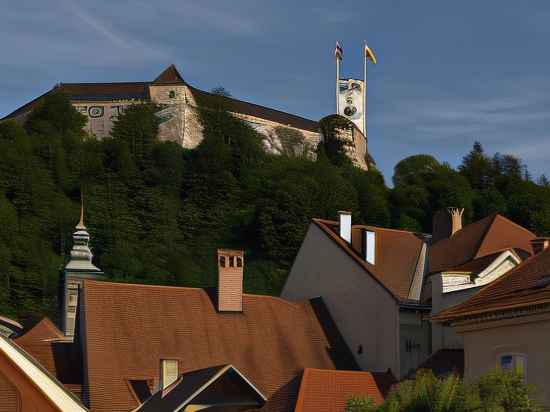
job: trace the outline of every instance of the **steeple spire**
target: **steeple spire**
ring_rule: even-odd
[[[80,218],[79,222],[75,228],[78,230],[86,230],[86,228],[84,224],[84,204],[82,190],[81,193],[81,203]]]

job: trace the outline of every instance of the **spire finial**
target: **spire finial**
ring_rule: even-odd
[[[79,222],[76,227],[77,230],[85,230],[86,228],[84,224],[84,209],[83,194],[81,190],[81,203],[80,218]]]

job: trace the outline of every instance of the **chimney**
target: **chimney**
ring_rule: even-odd
[[[218,312],[242,312],[243,277],[244,269],[244,252],[239,250],[218,249]]]
[[[340,237],[349,243],[351,243],[352,223],[351,216],[351,212],[347,211],[338,211],[339,219],[339,233]]]
[[[548,237],[538,237],[540,238],[535,238],[530,241],[531,242],[531,246],[533,250],[534,255],[536,255],[542,252],[547,249],[550,244],[550,238]]]
[[[364,232],[364,255],[365,261],[373,265],[375,264],[376,246],[376,234],[374,231],[366,230]]]
[[[465,209],[449,207],[449,208],[440,209],[434,214],[432,222],[432,245],[443,239],[449,238],[462,228],[462,215]]]
[[[458,231],[462,229],[462,217],[464,210],[464,208],[457,208],[451,207],[447,209],[449,210],[448,211],[451,216],[451,236],[452,236]]]

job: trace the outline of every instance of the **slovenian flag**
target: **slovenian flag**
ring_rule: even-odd
[[[342,60],[343,56],[343,50],[338,41],[337,40],[334,54],[335,54],[335,58],[338,59]]]
[[[365,59],[370,59],[374,65],[375,63],[376,65],[377,61],[375,55],[372,50],[368,47],[367,43],[365,41],[364,47]]]

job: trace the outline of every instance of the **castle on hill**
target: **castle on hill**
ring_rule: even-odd
[[[157,104],[162,108],[157,114],[160,120],[159,137],[160,141],[173,141],[186,148],[193,149],[203,140],[203,127],[200,120],[198,108],[220,103],[234,115],[252,126],[263,138],[263,144],[266,151],[273,154],[298,154],[305,153],[314,158],[317,145],[323,138],[320,123],[303,117],[226,96],[200,90],[188,84],[174,65],[170,65],[152,81],[145,82],[89,83],[60,83],[43,95],[18,108],[3,119],[15,119],[22,122],[44,96],[53,92],[66,93],[75,109],[87,117],[86,131],[100,139],[109,136],[115,121],[128,106],[149,101]],[[365,112],[360,108],[366,106],[360,96],[364,81],[348,79],[337,79],[337,100],[343,101],[339,114],[350,121],[350,127],[339,134],[350,142],[346,147],[349,157],[356,166],[366,170],[375,163],[368,152],[366,134],[363,129]]]

